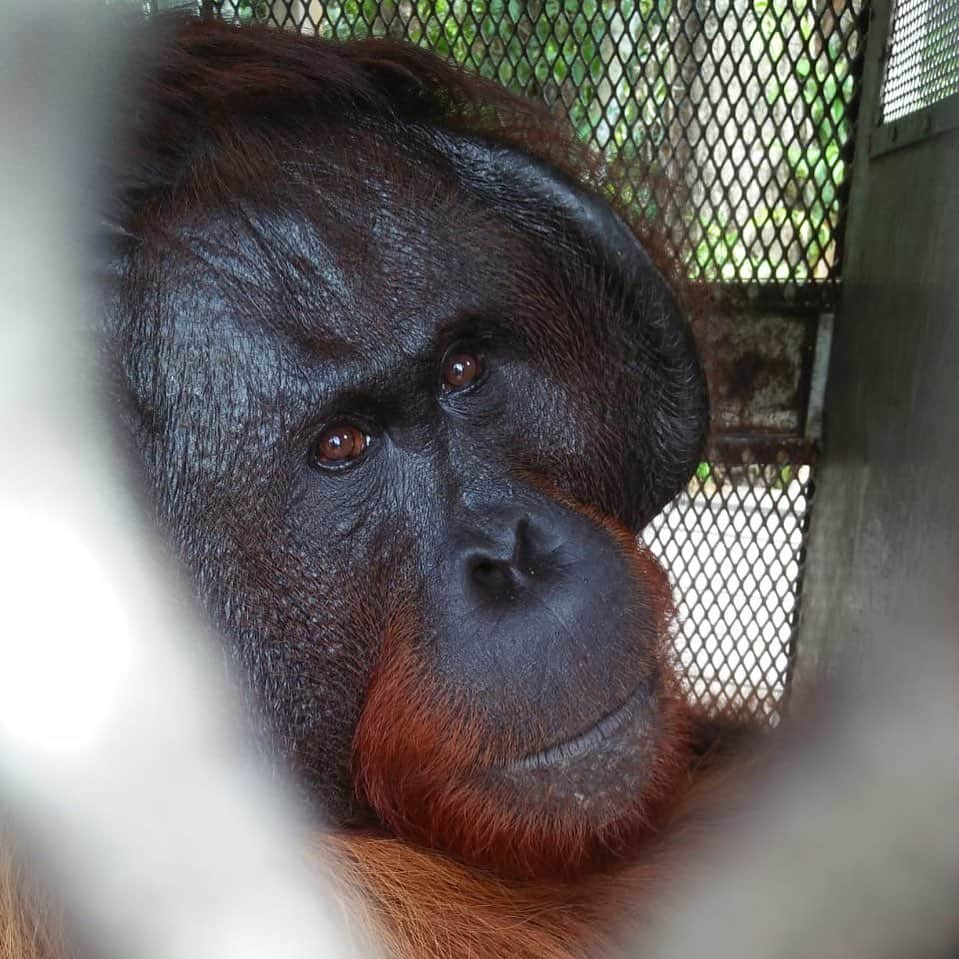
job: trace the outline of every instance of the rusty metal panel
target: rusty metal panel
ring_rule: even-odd
[[[700,336],[704,352],[709,359],[714,441],[732,440],[750,435],[762,443],[793,442],[804,437],[819,316],[809,312],[746,314],[727,314],[719,312],[709,317]]]

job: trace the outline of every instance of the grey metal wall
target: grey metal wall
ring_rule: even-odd
[[[888,48],[888,0],[875,5],[868,51],[847,238],[842,301],[837,317],[826,405],[824,448],[818,472],[816,519],[811,532],[799,643],[799,674],[829,671],[849,652],[867,668],[874,623],[902,617],[915,624],[915,610],[931,597],[959,611],[959,334],[959,133],[955,120],[958,95],[906,119],[902,125],[878,127],[884,53]]]

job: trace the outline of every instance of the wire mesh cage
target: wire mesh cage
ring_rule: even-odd
[[[810,516],[813,490],[812,466],[785,463],[766,465],[703,464],[686,489],[645,531],[644,540],[669,570],[678,598],[677,656],[689,695],[703,706],[742,719],[761,719],[774,723],[780,718],[789,688],[805,557],[805,537]]]
[[[622,199],[653,219],[692,281],[744,291],[761,290],[766,308],[798,299],[828,309],[836,295],[867,15],[866,0],[502,0],[196,0],[196,12],[240,23],[256,22],[333,38],[386,36],[415,42],[522,93],[540,98],[567,117],[580,136],[625,170]],[[791,446],[791,462],[746,466],[718,457],[702,465],[687,489],[643,534],[670,570],[679,601],[676,646],[691,697],[707,706],[745,718],[776,722],[787,695],[798,621],[804,549],[813,493],[812,448]],[[768,452],[771,437],[763,435],[760,446]],[[769,463],[758,452],[749,462]],[[163,0],[144,0],[152,10]]]
[[[881,120],[890,122],[959,93],[959,0],[898,0],[891,28],[889,51],[882,93]]]

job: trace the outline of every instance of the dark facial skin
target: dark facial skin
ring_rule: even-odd
[[[415,652],[441,687],[477,713],[503,760],[496,775],[512,783],[516,795],[608,795],[637,787],[656,744],[658,668],[645,653],[658,639],[652,608],[606,521],[637,532],[694,464],[705,423],[705,400],[685,326],[678,350],[693,382],[686,388],[668,384],[651,326],[678,309],[663,280],[647,261],[631,270],[566,215],[566,179],[546,177],[543,198],[530,193],[528,170],[515,171],[494,152],[483,162],[416,129],[398,146],[393,129],[327,131],[322,150],[309,143],[281,153],[259,174],[273,184],[269,194],[237,184],[205,202],[172,202],[141,244],[120,260],[110,313],[112,341],[128,396],[126,417],[162,525],[253,691],[269,748],[289,763],[335,823],[365,822],[369,815],[352,781],[351,745],[392,614],[413,608],[422,627]]]

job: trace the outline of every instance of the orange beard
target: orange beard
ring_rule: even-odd
[[[512,878],[571,878],[626,856],[633,858],[669,817],[688,756],[687,713],[670,658],[669,633],[673,615],[668,579],[660,564],[622,527],[589,511],[590,518],[605,529],[629,565],[653,615],[656,643],[637,652],[638,668],[654,669],[660,678],[654,699],[648,707],[656,717],[655,741],[642,790],[630,807],[600,827],[572,809],[547,810],[527,805],[492,774],[499,762],[519,755],[510,742],[489,743],[479,716],[439,687],[417,654],[418,619],[407,609],[393,615],[354,740],[354,771],[356,788],[394,835],[422,846],[445,851],[461,860]]]
[[[392,837],[325,835],[318,837],[318,849],[332,856],[336,869],[331,881],[345,883],[363,904],[343,907],[346,918],[360,916],[360,924],[373,934],[387,959],[608,959],[636,959],[650,922],[668,903],[673,883],[684,870],[704,856],[704,843],[719,836],[747,778],[740,757],[721,748],[688,763],[676,779],[671,804],[662,806],[657,835],[647,837],[637,858],[580,877],[528,880],[506,879]]]

